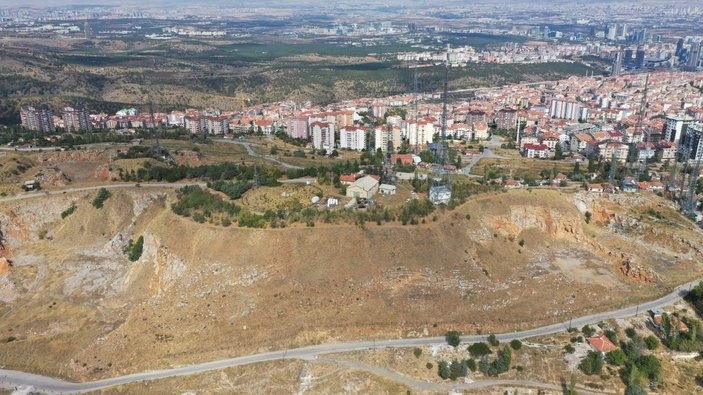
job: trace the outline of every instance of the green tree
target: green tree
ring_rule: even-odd
[[[625,364],[626,360],[626,356],[624,352],[620,349],[616,349],[608,353],[606,356],[607,361],[612,365],[617,366],[622,366]]]
[[[490,334],[487,339],[489,344],[494,347],[497,347],[500,343],[495,334]]]
[[[522,346],[522,342],[519,340],[515,339],[510,342],[510,347],[515,350],[520,350]]]
[[[111,197],[111,192],[107,190],[107,189],[103,187],[98,192],[98,193],[92,202],[92,204],[95,208],[99,209],[103,207],[104,203],[107,199]]]
[[[417,347],[415,349],[414,347],[413,353],[416,358],[419,358],[422,354],[422,349]]]
[[[557,143],[555,147],[555,154],[554,159],[557,160],[562,160],[564,157],[562,148],[560,143]]]
[[[595,330],[591,327],[589,325],[585,325],[582,329],[582,333],[583,333],[585,337],[591,337],[595,334]]]
[[[658,338],[652,335],[650,335],[644,339],[646,346],[648,350],[654,350],[658,348],[660,344]]]
[[[451,373],[449,364],[445,361],[440,361],[438,364],[438,375],[443,379],[447,379],[450,377]]]
[[[480,358],[487,355],[491,354],[492,352],[488,345],[486,343],[480,342],[479,343],[475,343],[470,345],[467,349],[472,357],[476,358]]]
[[[603,358],[601,353],[592,351],[589,351],[586,357],[581,361],[579,365],[579,369],[583,372],[588,375],[596,375],[601,373],[603,365]]]
[[[460,332],[456,331],[448,331],[445,336],[445,338],[448,344],[454,347],[458,347],[461,341],[460,336]]]

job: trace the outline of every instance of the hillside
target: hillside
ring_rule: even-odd
[[[672,285],[700,276],[703,253],[700,248],[701,233],[671,208],[670,203],[650,194],[606,197],[550,191],[518,191],[481,196],[422,225],[327,226],[257,230],[201,224],[173,214],[167,206],[174,198],[173,192],[138,189],[115,191],[100,210],[90,204],[96,193],[55,195],[25,201],[0,203],[0,224],[8,239],[7,249],[0,253],[13,263],[0,278],[0,348],[4,368],[31,371],[77,380],[102,377],[299,345],[357,339],[442,335],[454,328],[467,334],[533,327],[662,295]],[[122,250],[129,240],[144,235],[144,254],[132,264]],[[75,212],[61,220],[61,213],[75,203]],[[592,221],[586,224],[584,212],[592,212]]]

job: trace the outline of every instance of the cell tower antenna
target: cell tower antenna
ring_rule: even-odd
[[[645,85],[636,124],[635,133],[642,132],[642,125],[646,110],[647,106],[647,100],[649,85],[649,74],[646,75]],[[648,129],[646,133],[643,134],[644,139],[645,157],[643,158],[639,158],[639,151],[635,159],[639,161],[639,165],[636,174],[636,182],[640,182],[640,176],[642,172],[646,171],[646,167],[649,156],[649,150],[650,130]]]
[[[687,197],[684,210],[686,214],[691,219],[695,214],[696,205],[695,194],[696,191],[698,178],[700,174],[701,164],[701,158],[699,157],[696,162],[696,164],[689,176],[688,196]]]
[[[415,151],[417,154],[418,148],[418,122],[419,118],[418,101],[418,88],[417,63],[414,69],[414,85],[413,96],[414,116],[415,126],[414,124],[415,136]]]
[[[437,163],[441,166],[446,165],[448,160],[448,148],[446,139],[447,135],[448,98],[448,72],[449,68],[448,61],[448,53],[445,62],[445,72],[443,86],[443,108],[442,112],[440,141],[437,147]]]
[[[609,184],[613,191],[615,190],[615,175],[617,166],[615,150],[613,148],[612,156],[611,154],[611,159],[609,177]]]
[[[153,148],[152,148],[154,152],[158,155],[162,153],[160,143],[159,136],[159,131],[157,130],[155,117],[153,109],[153,104],[149,93],[148,96],[148,106],[150,115],[151,125],[151,137],[155,139],[155,144]]]

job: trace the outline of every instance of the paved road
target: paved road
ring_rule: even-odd
[[[444,337],[429,337],[427,338],[416,338],[338,343],[317,345],[245,356],[156,371],[145,372],[85,383],[71,383],[49,377],[11,370],[0,370],[0,388],[13,388],[30,386],[35,390],[47,393],[77,393],[98,390],[117,385],[200,373],[224,368],[276,360],[294,359],[315,360],[321,355],[380,348],[412,347],[445,344]],[[700,279],[677,287],[668,294],[656,300],[612,311],[581,317],[565,322],[519,332],[498,334],[497,338],[502,342],[539,336],[543,336],[565,331],[570,327],[580,327],[587,324],[594,324],[607,319],[627,318],[650,309],[662,308],[679,302],[689,289],[696,285]],[[489,386],[502,385],[520,385],[529,386],[537,384],[543,388],[554,384],[546,384],[524,382],[520,383],[501,380],[486,380],[477,385]],[[486,340],[487,336],[483,335],[462,336],[463,343],[473,343]],[[392,379],[399,377],[396,373],[391,372],[382,374]]]
[[[102,188],[111,189],[130,188],[134,188],[138,186],[142,188],[160,188],[179,189],[185,186],[194,185],[205,187],[206,183],[147,183],[143,184],[125,183],[115,183],[96,186],[71,188],[56,190],[43,190],[25,193],[8,197],[0,198],[0,202],[11,201],[44,197],[48,195],[55,195],[80,192],[87,191],[98,190]]]
[[[238,140],[224,139],[214,139],[212,140],[218,143],[223,143],[236,144],[244,146],[249,156],[255,157],[271,161],[280,165],[288,169],[302,169],[303,167],[295,165],[289,164],[269,155],[263,155],[256,152],[252,147],[252,145],[256,145],[245,141]]]

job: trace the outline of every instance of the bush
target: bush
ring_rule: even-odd
[[[634,338],[636,335],[636,330],[634,329],[635,328],[629,327],[625,329],[625,334],[630,338]]]
[[[585,325],[582,329],[582,333],[587,337],[592,337],[595,333],[595,329],[591,328],[589,325]]]
[[[494,347],[500,346],[499,345],[500,343],[495,334],[490,334],[492,335],[489,335],[488,339],[487,339],[490,345]]]
[[[519,246],[522,247],[524,247],[525,242],[524,239],[521,239],[519,242]]]
[[[472,357],[477,358],[478,358],[491,354],[492,352],[488,345],[486,343],[480,342],[470,345],[467,349]]]
[[[92,203],[93,206],[98,209],[102,208],[106,200],[111,197],[111,193],[105,188],[101,188],[98,192]]]
[[[522,342],[519,340],[515,339],[510,342],[510,347],[514,350],[520,350],[522,346]]]
[[[415,347],[417,348],[414,348],[413,353],[416,358],[419,358],[422,354],[422,350],[423,349]]]
[[[473,372],[476,372],[477,368],[477,365],[475,360],[473,359],[467,359],[466,362],[467,368]]]
[[[621,349],[617,349],[608,353],[606,356],[607,361],[612,365],[617,366],[622,366],[625,364],[626,360],[626,354]]]
[[[129,260],[133,262],[137,261],[141,256],[143,252],[143,247],[144,239],[141,235],[134,244],[132,240],[130,240],[124,251],[127,255]]]
[[[565,352],[571,354],[575,352],[575,348],[570,344],[567,344],[564,348]]]
[[[433,368],[433,364],[431,362],[427,362],[426,365],[425,365],[428,370],[432,369]]]
[[[654,350],[658,348],[660,344],[658,338],[652,335],[650,335],[644,339],[645,344],[648,350]]]
[[[662,369],[661,364],[657,357],[653,355],[642,355],[635,360],[635,364],[641,374],[645,375],[650,381],[660,382],[662,377]]]
[[[603,365],[603,358],[601,353],[592,351],[589,351],[587,355],[581,362],[579,365],[579,369],[583,372],[588,375],[596,375],[601,373]]]
[[[74,213],[77,207],[73,204],[72,205],[61,213],[61,218],[64,219]]]
[[[614,344],[618,344],[618,340],[617,335],[615,331],[611,329],[609,329],[604,331],[604,335]]]
[[[447,379],[449,378],[451,373],[449,365],[446,361],[440,361],[438,364],[438,375],[443,379]]]
[[[456,331],[450,331],[446,333],[445,338],[448,344],[454,347],[458,347],[461,341],[460,336],[460,332]]]

